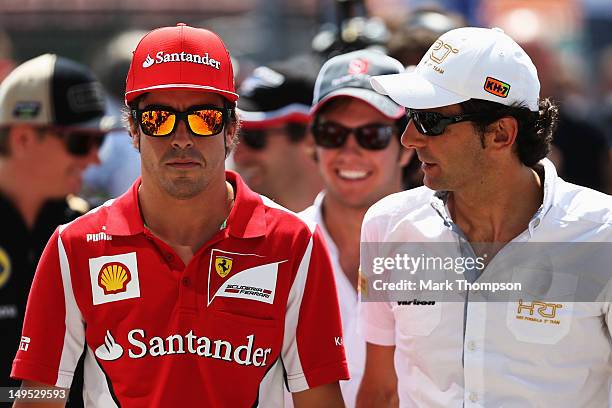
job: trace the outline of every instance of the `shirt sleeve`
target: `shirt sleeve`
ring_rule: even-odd
[[[289,294],[285,322],[285,329],[282,358],[286,373],[289,391],[298,392],[325,384],[349,379],[348,367],[343,346],[342,329],[334,276],[329,255],[318,226],[312,235],[299,265],[298,270]]]
[[[371,254],[367,255],[365,253],[363,244],[360,256],[360,284],[358,308],[358,333],[363,337],[366,342],[386,346],[391,346],[395,345],[395,319],[389,303],[385,302],[363,301],[362,297],[363,291],[367,289],[368,284],[365,277],[362,277],[361,272],[364,268],[365,262],[371,262]],[[361,238],[361,243],[367,245],[376,243],[380,240],[372,230],[373,226],[367,222],[368,218],[367,215],[362,227]]]
[[[63,388],[70,388],[75,368],[84,348],[84,324],[73,294],[68,260],[59,229],[57,229],[49,240],[38,265],[28,299],[21,340],[12,368],[11,377],[17,379],[36,381]]]

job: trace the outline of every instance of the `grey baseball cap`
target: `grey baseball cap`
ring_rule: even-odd
[[[336,56],[328,60],[322,67],[316,80],[311,111],[311,115],[315,115],[320,108],[332,99],[339,97],[352,97],[366,102],[389,118],[396,119],[405,114],[405,109],[387,96],[377,93],[370,84],[370,77],[375,76],[404,73],[404,67],[400,62],[379,51],[369,50],[360,50]]]
[[[120,127],[120,119],[105,114],[105,104],[103,88],[88,68],[69,59],[52,54],[45,54],[25,62],[14,69],[0,84],[0,126],[4,126],[24,123],[36,125],[49,125],[97,130],[104,132]]]

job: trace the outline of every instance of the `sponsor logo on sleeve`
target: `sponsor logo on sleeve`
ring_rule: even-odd
[[[89,259],[90,276],[92,292],[93,304],[96,305],[140,297],[139,279],[138,274],[136,252],[100,257]]]
[[[31,340],[30,338],[26,336],[22,336],[20,341],[19,348],[20,351],[27,351],[31,342]]]

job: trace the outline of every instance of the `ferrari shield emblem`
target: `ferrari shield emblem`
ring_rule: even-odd
[[[217,256],[215,259],[215,269],[218,275],[222,278],[226,277],[230,272],[232,267],[232,259],[227,257],[221,256]]]

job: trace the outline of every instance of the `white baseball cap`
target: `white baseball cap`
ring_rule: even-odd
[[[538,111],[538,102],[540,87],[536,68],[530,58],[520,46],[499,28],[490,29],[471,27],[463,27],[446,32],[431,46],[413,72],[393,75],[376,76],[371,79],[373,88],[378,92],[388,96],[400,105],[414,109],[426,109],[452,105],[472,99],[479,99],[491,101],[506,105],[520,104],[527,107],[532,111]]]

